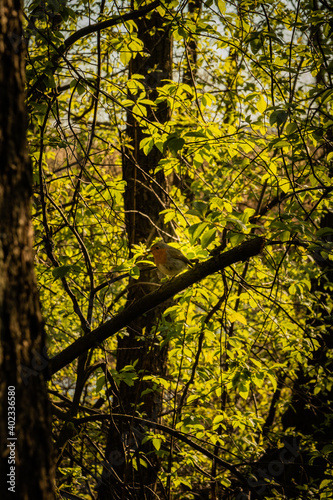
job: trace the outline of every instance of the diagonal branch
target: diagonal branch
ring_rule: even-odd
[[[157,290],[146,295],[129,306],[112,319],[76,341],[50,360],[50,373],[53,374],[73,361],[83,353],[89,349],[93,348],[108,338],[116,334],[123,328],[135,319],[153,309],[176,294],[193,284],[200,281],[209,275],[224,269],[229,266],[238,262],[246,261],[249,258],[259,254],[264,247],[265,241],[263,237],[257,237],[239,245],[232,249],[217,255],[205,261],[198,264],[191,270],[171,280],[162,286]]]
[[[46,39],[50,45],[54,48],[56,52],[52,58],[52,74],[55,73],[59,65],[60,60],[71,46],[80,39],[92,33],[100,32],[102,30],[116,25],[129,20],[134,20],[144,16],[160,5],[160,0],[156,0],[147,6],[137,10],[121,15],[119,15],[107,20],[92,24],[80,29],[68,37],[60,47],[57,47],[51,42],[47,38],[41,30],[39,30],[34,26],[33,28],[38,34]],[[27,99],[31,98],[36,91],[40,89],[43,81],[50,76],[49,72],[46,76],[45,76],[44,72],[27,92]]]
[[[110,19],[86,26],[86,27],[80,29],[74,33],[65,40],[63,46],[59,49],[64,52],[72,45],[77,41],[82,38],[92,33],[101,31],[102,30],[116,25],[122,22],[130,20],[134,20],[139,18],[150,12],[160,5],[160,0],[155,0],[155,1],[143,8],[130,12],[126,14],[116,16]]]

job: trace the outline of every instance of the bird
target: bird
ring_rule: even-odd
[[[167,244],[161,240],[156,243],[152,246],[150,250],[154,257],[154,261],[157,268],[164,274],[168,276],[174,276],[185,270],[189,266],[193,266],[189,259],[179,250]]]

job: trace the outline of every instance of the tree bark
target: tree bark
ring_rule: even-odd
[[[163,172],[153,173],[163,154],[154,146],[147,157],[140,148],[140,142],[145,136],[141,123],[129,112],[127,118],[126,136],[132,148],[123,148],[123,177],[126,182],[124,197],[126,230],[130,250],[133,244],[146,243],[154,227],[163,227],[158,215],[167,205],[166,184]],[[118,396],[113,403],[113,411],[134,415],[139,411],[156,422],[162,410],[162,394],[148,391],[143,397],[142,392],[150,387],[148,383],[141,380],[144,375],[164,375],[166,370],[166,359],[167,347],[161,348],[153,337],[166,305],[162,303],[148,315],[141,315],[133,319],[127,326],[127,334],[118,338],[117,370],[121,371],[126,365],[134,365],[140,378],[131,386],[120,382]],[[104,483],[100,490],[100,498],[126,498],[145,499],[154,496],[152,492],[155,488],[158,466],[158,460],[155,453],[151,453],[148,461],[147,454],[151,449],[149,443],[142,444],[144,433],[142,426],[123,420],[117,425],[111,425],[106,450],[106,457],[110,461],[104,472]],[[145,17],[137,20],[138,36],[143,41],[144,51],[131,60],[129,68],[129,79],[135,74],[143,75],[147,97],[153,101],[157,98],[157,87],[161,85],[162,79],[171,79],[171,37],[162,17],[155,11]],[[128,306],[157,288],[148,283],[156,283],[157,276],[154,270],[146,273],[138,281],[130,280],[127,301]],[[147,120],[164,124],[169,118],[169,110],[167,104],[163,102],[153,109],[147,106]],[[128,96],[135,101],[136,94]],[[142,459],[146,461],[147,466],[142,466]]]
[[[1,498],[54,500],[54,470],[51,447],[51,428],[44,372],[48,363],[44,352],[45,338],[33,264],[33,234],[30,216],[30,201],[32,178],[26,146],[26,133],[27,123],[24,99],[25,68],[21,5],[18,0],[0,0],[0,219],[0,332],[1,336],[0,353],[0,395],[2,403],[0,411],[1,471]]]

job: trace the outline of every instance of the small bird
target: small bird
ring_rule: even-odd
[[[181,251],[167,244],[161,240],[156,243],[152,246],[150,250],[154,257],[155,264],[160,271],[164,274],[168,276],[174,276],[184,270],[189,266],[193,266],[189,259],[186,258]]]

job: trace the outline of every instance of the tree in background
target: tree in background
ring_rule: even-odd
[[[159,213],[169,206],[165,176],[163,170],[153,175],[163,154],[155,145],[147,155],[140,148],[140,143],[146,139],[145,131],[147,123],[157,122],[159,127],[165,127],[170,117],[168,102],[164,101],[155,106],[158,95],[157,90],[165,79],[170,80],[172,63],[171,42],[169,31],[159,11],[154,11],[148,16],[141,17],[136,21],[137,29],[137,42],[141,47],[141,51],[129,61],[128,80],[128,98],[138,113],[129,110],[126,117],[125,142],[122,149],[122,177],[125,182],[124,201],[125,223],[129,256],[133,254],[133,246],[148,243],[155,237],[166,235],[165,227]],[[148,314],[144,314],[128,324],[126,334],[118,338],[116,371],[120,372],[130,366],[134,366],[138,377],[130,385],[126,380],[120,382],[113,406],[113,412],[134,415],[138,412],[152,421],[159,421],[163,406],[162,393],[155,390],[145,378],[153,376],[166,376],[166,365],[167,345],[161,348],[156,336],[163,311],[167,306],[163,303]],[[106,457],[112,456],[115,449],[119,451],[115,463],[111,460],[106,465],[104,473],[105,480],[100,489],[99,498],[135,498],[154,498],[159,459],[152,451],[151,443],[144,444],[145,428],[136,422],[123,420],[116,425],[111,422],[106,450]],[[156,289],[156,270],[143,270],[140,277],[131,278],[128,285],[127,305],[130,305],[148,293]],[[136,456],[134,460],[127,450],[130,445],[135,449]]]
[[[331,340],[331,217],[332,39],[331,8],[326,2],[237,2],[201,2],[89,3],[31,3],[27,9],[27,62],[30,121],[28,140],[34,171],[34,211],[36,263],[41,300],[50,345],[52,378],[50,382],[57,455],[57,482],[62,495],[75,494],[103,498],[208,498],[215,499],[329,497],[331,487],[331,419],[332,381]],[[155,237],[161,236],[201,262],[193,270],[160,286],[160,276],[149,266],[145,252]]]

